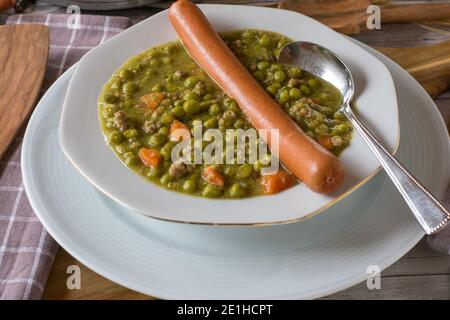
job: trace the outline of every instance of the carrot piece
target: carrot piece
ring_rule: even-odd
[[[170,128],[170,140],[173,141],[179,141],[181,137],[183,141],[185,138],[186,140],[190,139],[191,136],[188,128],[183,122],[176,120],[174,120],[171,125]]]
[[[225,181],[224,182],[224,177],[218,172],[214,166],[208,166],[203,170],[202,175],[201,175],[204,180],[210,184],[217,186],[223,186]]]
[[[278,172],[272,175],[266,175],[262,177],[262,182],[261,182],[265,189],[265,193],[268,194],[273,194],[278,193],[290,187],[294,184],[294,180],[292,176],[287,172],[283,170],[279,170]]]
[[[333,146],[332,141],[330,136],[320,136],[318,139],[319,144],[320,144],[325,148],[328,150],[332,150],[333,148]]]
[[[141,148],[139,151],[139,155],[141,159],[141,160],[146,166],[153,167],[157,167],[160,165],[161,161],[161,156],[159,151],[154,149],[145,148]]]
[[[161,102],[163,99],[164,101],[164,95],[158,92],[153,92],[155,93],[150,93],[145,95],[141,97],[141,101],[149,108],[153,110],[157,108]]]

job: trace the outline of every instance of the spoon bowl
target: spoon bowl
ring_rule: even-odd
[[[294,65],[298,66],[314,75],[319,77],[335,86],[339,90],[343,97],[343,104],[348,104],[352,100],[354,93],[354,83],[353,78],[347,66],[331,51],[317,44],[309,42],[298,41],[287,44],[283,47],[279,54],[278,61],[283,64]]]
[[[351,108],[351,104],[354,94],[354,81],[351,72],[341,59],[330,50],[312,42],[295,41],[285,45],[280,51],[278,59],[280,63],[297,66],[306,71],[327,81],[336,87],[342,93],[343,101],[339,111],[349,119],[355,129],[362,137],[376,157],[405,200],[414,215],[426,234],[433,234],[441,230],[450,220],[450,214],[443,206],[412,174],[405,169],[393,155],[389,153],[379,140],[375,136],[358,118]]]

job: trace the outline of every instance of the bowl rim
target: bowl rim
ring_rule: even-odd
[[[294,223],[308,219],[330,208],[337,203],[345,198],[364,185],[377,174],[379,173],[382,168],[380,164],[364,178],[340,194],[329,201],[319,208],[299,217],[267,222],[215,222],[184,220],[171,218],[167,218],[153,214],[152,211],[146,211],[140,210],[125,202],[119,199],[94,181],[88,174],[84,172],[70,155],[70,151],[65,148],[64,137],[62,128],[64,124],[65,116],[64,108],[67,98],[67,94],[65,95],[58,132],[58,138],[59,144],[66,157],[75,168],[92,184],[103,193],[125,207],[147,217],[163,221],[199,225],[227,226],[234,227],[261,227]],[[366,52],[379,62],[380,66],[385,70],[386,78],[391,84],[395,100],[396,120],[397,125],[396,142],[391,151],[393,155],[397,152],[400,142],[400,137],[401,133],[398,106],[398,99],[394,82],[391,73],[384,63],[364,48],[359,46],[358,47]],[[218,7],[232,7],[235,9],[238,7],[247,7],[249,6],[224,4],[198,4],[199,8]],[[70,80],[67,91],[69,91],[71,86],[72,80],[77,73],[80,62],[89,57],[92,51],[88,51],[74,67],[74,71]],[[327,28],[338,35],[343,37],[357,45],[350,37],[339,34],[325,25],[302,14],[294,12],[304,18],[311,20]],[[167,13],[168,8],[132,26],[124,31],[129,31],[133,29],[138,25],[148,20]],[[290,13],[294,13],[288,10],[263,7],[254,7],[259,9],[270,10],[285,11]],[[104,44],[117,37],[123,36],[123,32],[104,42]],[[231,201],[226,199],[205,199],[212,201]],[[131,56],[126,59],[133,58]]]

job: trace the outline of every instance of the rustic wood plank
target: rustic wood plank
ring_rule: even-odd
[[[381,277],[381,290],[368,290],[365,282],[359,284],[351,288],[329,296],[322,299],[337,299],[341,300],[354,299],[377,299],[400,300],[404,299],[419,300],[425,300],[429,299],[438,300],[450,300],[450,275],[444,275],[412,276],[390,277]]]
[[[39,92],[45,73],[49,44],[49,32],[47,27],[43,25],[37,26],[27,25],[0,26],[0,86],[1,90],[0,99],[0,160],[6,151],[9,145],[17,133],[25,119],[27,119],[31,111]]]
[[[374,47],[398,63],[410,73],[425,89],[430,95],[430,96],[435,98],[448,89],[450,84],[450,41],[446,41],[438,44],[411,48],[398,48]]]
[[[109,300],[122,299],[146,299],[150,300],[154,298],[133,291],[123,287],[101,276],[84,266],[71,256],[64,250],[60,248],[56,256],[54,265],[49,276],[45,290],[43,294],[43,299],[61,300],[64,299],[105,299]],[[81,275],[81,289],[68,289],[66,284],[69,274],[65,273],[70,265],[76,265],[80,267]]]

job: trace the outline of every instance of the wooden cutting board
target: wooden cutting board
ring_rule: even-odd
[[[425,89],[429,93],[431,97],[436,98],[442,93],[450,88],[450,41],[446,41],[441,43],[424,47],[410,48],[392,48],[376,47],[376,49],[383,53],[398,63],[412,75]]]
[[[278,5],[278,8],[296,11],[309,16],[344,34],[355,34],[366,29],[366,21],[369,15],[366,11],[369,5],[376,3],[380,7],[381,23],[402,23],[415,21],[436,20],[450,18],[450,2],[422,3],[392,3],[381,0],[296,0],[281,0]]]
[[[22,124],[28,117],[38,96],[44,77],[49,47],[49,31],[46,26],[33,24],[27,25],[14,25],[0,26],[0,160]]]

